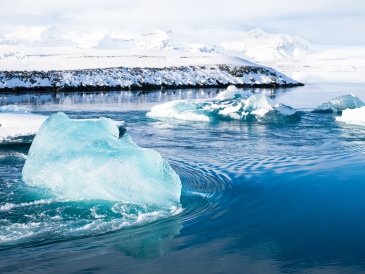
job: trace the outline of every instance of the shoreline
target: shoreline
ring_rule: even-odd
[[[152,91],[169,89],[169,90],[201,88],[226,88],[231,84],[222,84],[220,85],[184,85],[176,86],[154,85],[136,86],[136,85],[127,87],[115,86],[86,86],[64,87],[57,88],[55,87],[32,87],[28,88],[24,87],[6,88],[0,88],[0,94],[17,93],[22,93],[33,92],[42,93],[55,92],[53,93],[62,92],[78,92],[76,91],[84,92],[123,91],[136,91],[147,92]],[[252,88],[275,89],[280,88],[289,89],[295,87],[304,86],[304,83],[297,83],[295,84],[278,85],[272,84],[233,84],[238,88],[252,89]]]
[[[201,88],[224,88],[230,85],[234,85],[242,88],[287,88],[304,85],[271,68],[262,66],[232,65],[210,65],[208,66],[181,66],[158,68],[133,68],[121,67],[101,69],[63,70],[37,71],[0,71],[0,93],[15,92],[58,92],[87,91],[92,92],[118,90],[139,90],[174,89]]]

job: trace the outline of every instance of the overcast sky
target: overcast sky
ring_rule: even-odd
[[[23,28],[35,27],[56,26],[67,29],[82,29],[86,31],[144,31],[154,28],[170,29],[174,31],[197,29],[217,28],[229,30],[247,30],[258,27],[270,32],[281,32],[303,37],[314,43],[341,44],[365,44],[365,0],[307,0],[303,1],[283,0],[200,0],[100,0],[1,0],[0,15],[0,32],[4,33]]]

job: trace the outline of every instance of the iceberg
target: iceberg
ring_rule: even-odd
[[[365,126],[365,106],[362,107],[354,109],[347,109],[342,111],[342,115],[337,117],[336,116],[336,121],[343,122],[349,124],[364,126]]]
[[[318,112],[340,112],[346,109],[353,109],[358,108],[364,106],[364,103],[356,96],[352,94],[348,94],[342,96],[336,97],[330,100],[330,101],[319,106],[313,111]]]
[[[58,113],[49,117],[43,124],[37,133],[31,146],[22,173],[23,181],[30,186],[37,187],[58,198],[76,200],[82,199],[93,200],[109,200],[140,205],[162,208],[180,207],[181,182],[179,177],[167,162],[157,151],[140,147],[134,143],[131,137],[126,133],[121,137],[120,123],[107,118],[80,120],[73,120],[63,113]]]
[[[147,114],[148,117],[160,119],[169,119],[185,121],[209,122],[210,118],[207,114],[203,109],[199,109],[198,104],[199,101],[195,100],[176,100],[157,105],[152,107],[150,111]]]
[[[9,105],[0,107],[0,144],[17,142],[23,142],[25,141],[30,142],[32,138],[28,138],[34,136],[44,121],[46,120],[47,116],[30,113],[24,108],[16,105]]]
[[[237,89],[237,87],[233,85],[229,85],[226,90],[219,92],[217,96],[215,98],[219,100],[223,100],[230,99],[237,97],[247,98],[253,94],[250,91],[246,90],[241,90]]]
[[[213,99],[201,100],[178,100],[165,103],[152,107],[146,116],[157,119],[170,119],[186,121],[207,122],[218,120],[238,120],[247,121],[251,120],[271,122],[277,122],[286,121],[293,118],[298,120],[299,116],[295,109],[288,106],[280,104],[276,104],[264,94],[253,94],[246,91],[240,91],[230,86],[228,89]]]

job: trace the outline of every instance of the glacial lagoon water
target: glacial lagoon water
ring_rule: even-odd
[[[139,146],[156,150],[165,158],[180,177],[182,185],[181,199],[182,211],[175,214],[159,216],[152,220],[123,225],[128,219],[145,218],[145,208],[122,204],[117,201],[93,200],[64,200],[49,196],[23,182],[21,173],[29,148],[29,144],[4,145],[0,147],[0,273],[7,273],[189,273],[365,273],[365,127],[347,125],[335,121],[335,114],[310,112],[317,106],[336,96],[352,93],[365,101],[365,84],[310,84],[299,88],[270,90],[252,90],[256,93],[264,93],[276,101],[295,108],[300,114],[300,119],[278,123],[250,121],[185,122],[150,118],[145,115],[154,105],[177,99],[210,98],[217,96],[218,89],[170,90],[145,93],[139,92],[77,93],[8,94],[0,95],[0,105],[21,104],[34,113],[49,115],[61,110],[74,119],[106,117],[126,122],[128,133]]]

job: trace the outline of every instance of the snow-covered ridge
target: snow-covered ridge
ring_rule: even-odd
[[[51,71],[4,71],[0,72],[0,89],[4,90],[25,89],[41,90],[46,89],[78,89],[82,88],[103,89],[141,89],[167,87],[206,87],[227,86],[233,84],[238,86],[259,87],[274,87],[281,86],[286,87],[300,85],[302,84],[287,77],[271,68],[265,67],[261,67],[253,64],[251,65],[220,65],[198,66],[185,66],[158,68],[129,68],[123,67],[99,69],[73,70]]]
[[[227,41],[222,43],[222,47],[227,51],[234,51],[241,52],[248,58],[258,61],[276,60],[285,58],[302,56],[310,53],[314,51],[312,45],[307,41],[299,37],[278,33],[279,34],[267,33],[260,29],[255,29],[243,34],[240,38],[232,41]]]
[[[197,39],[192,39],[188,36],[158,29],[153,29],[153,30],[140,34],[134,34],[134,35],[122,33],[123,34],[113,33],[106,33],[102,39],[101,38],[95,47],[97,49],[124,49],[153,50],[166,51],[189,52],[217,52],[222,53],[223,49],[215,44],[206,43],[204,40]]]
[[[286,34],[278,33],[268,33],[261,29],[257,28],[247,31],[229,31],[218,29],[214,29],[198,30],[186,32],[175,32],[171,30],[153,29],[142,33],[134,32],[122,32],[114,31],[103,33],[87,33],[90,37],[82,39],[85,34],[53,26],[49,26],[48,28],[38,29],[38,34],[35,34],[25,39],[30,34],[20,33],[13,33],[5,34],[3,39],[0,39],[0,44],[15,45],[21,45],[29,47],[56,47],[91,48],[107,50],[115,49],[120,50],[152,50],[186,52],[214,52],[221,53],[234,51],[245,57],[256,61],[273,60],[303,55],[313,51],[312,45],[304,39]]]

